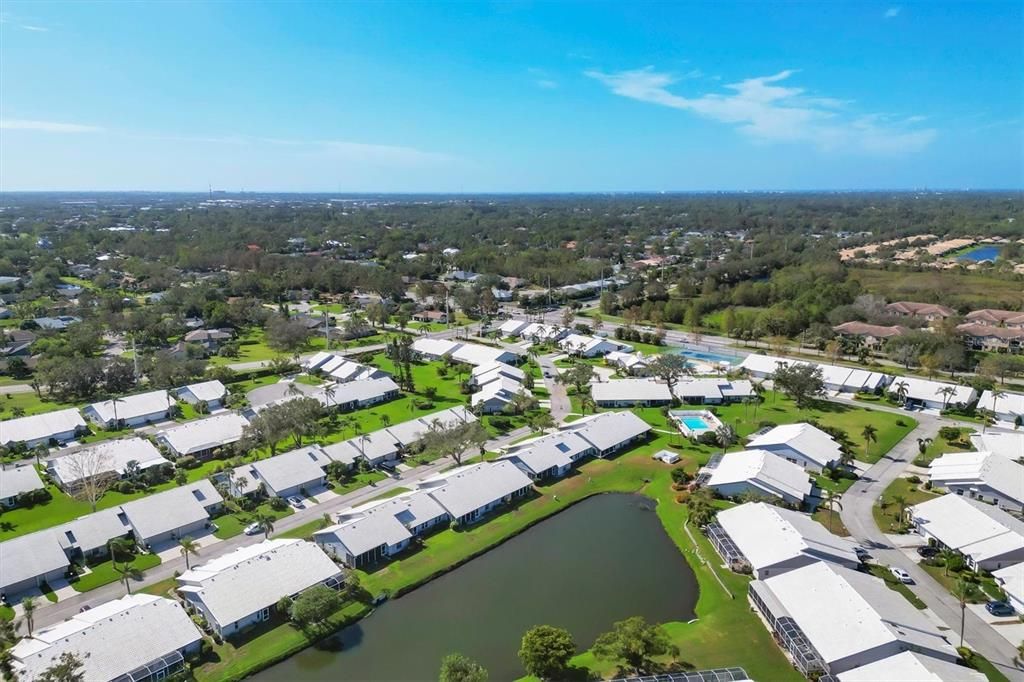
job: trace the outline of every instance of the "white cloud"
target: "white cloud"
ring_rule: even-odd
[[[50,30],[45,27],[34,25],[29,25],[22,25],[19,27],[27,31],[38,32],[47,32]]]
[[[554,89],[558,88],[558,84],[556,81],[549,79],[540,79],[535,82],[537,86],[543,89]]]
[[[934,139],[936,131],[932,129],[912,129],[912,119],[896,120],[876,115],[853,117],[841,115],[848,102],[832,98],[805,95],[803,88],[782,86],[796,71],[786,70],[770,76],[751,78],[724,86],[728,92],[704,94],[698,97],[685,97],[670,92],[668,88],[680,80],[671,74],[655,71],[653,67],[612,73],[590,70],[584,74],[601,82],[615,94],[640,101],[692,112],[706,118],[733,125],[742,133],[757,141],[810,143],[823,150],[846,149],[875,153],[894,154],[920,151]]]
[[[411,168],[457,161],[455,157],[441,153],[423,151],[412,147],[361,143],[348,141],[325,140],[314,143],[319,149],[313,150],[327,155],[341,158],[350,162],[382,166]]]
[[[65,123],[48,121],[15,119],[0,119],[0,129],[9,130],[25,130],[54,133],[89,133],[100,132],[104,129],[95,126],[70,123]]]
[[[884,14],[884,18],[888,19],[897,17],[900,13],[902,8],[898,6],[887,8]]]

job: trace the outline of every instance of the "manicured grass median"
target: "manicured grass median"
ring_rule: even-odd
[[[908,586],[899,581],[893,576],[888,567],[875,564],[870,567],[871,573],[884,581],[889,588],[901,594],[917,609],[924,609],[928,606],[919,598],[918,598]]]
[[[82,576],[70,585],[78,592],[86,592],[108,584],[116,582],[121,579],[121,573],[115,570],[112,561],[109,560],[90,567],[90,573]],[[132,561],[131,566],[134,570],[143,571],[161,564],[160,556],[148,553],[139,555]]]
[[[872,511],[876,524],[883,533],[897,532],[902,524],[900,504],[898,498],[902,498],[905,508],[937,497],[937,494],[920,489],[919,484],[915,484],[904,478],[898,478],[885,489],[880,504],[875,504]]]
[[[276,520],[290,515],[295,512],[290,506],[278,512],[273,510],[267,502],[256,508],[253,512],[241,512],[228,514],[215,518],[214,522],[218,528],[214,534],[217,538],[224,539],[230,538],[242,533],[245,527],[254,522],[257,515],[263,514],[272,516]]]

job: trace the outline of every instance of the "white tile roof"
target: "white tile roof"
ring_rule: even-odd
[[[739,367],[755,374],[772,374],[781,366],[788,366],[807,363],[800,361],[777,356],[754,354],[749,354],[739,365]]]
[[[199,641],[201,634],[183,608],[175,601],[157,596],[139,593],[104,603],[51,627],[36,631],[33,637],[21,640],[11,651],[23,679],[34,679],[66,652],[74,653],[84,663],[81,672],[85,680],[99,682],[112,680],[154,661],[170,653],[187,647]]]
[[[496,362],[513,362],[519,357],[519,353],[502,348],[495,348],[474,343],[462,343],[450,354],[455,360],[472,365],[479,365],[492,364]]]
[[[970,439],[976,451],[988,451],[1012,460],[1024,459],[1024,432],[1010,432],[988,431],[984,433],[971,433]]]
[[[932,461],[929,471],[933,486],[942,487],[959,484],[969,486],[984,484],[1011,500],[1024,504],[1024,466],[1003,456],[988,452],[965,452],[946,454]]]
[[[779,496],[783,493],[799,500],[810,494],[812,486],[807,473],[799,466],[763,450],[749,450],[725,454],[713,472],[707,484],[710,487],[746,482],[767,494]]]
[[[177,530],[209,518],[207,508],[219,503],[223,499],[208,480],[202,480],[191,484],[159,493],[124,504],[121,508],[128,518],[140,541],[146,541],[164,533]]]
[[[1019,603],[1024,603],[1024,563],[1017,563],[992,572],[1005,592]]]
[[[990,411],[995,407],[996,414],[1011,414],[1017,416],[1024,416],[1024,394],[1003,391],[1002,397],[996,398],[993,403],[993,392],[990,390],[986,390],[982,394],[978,404],[978,408]]]
[[[668,401],[672,400],[672,394],[667,385],[648,378],[629,378],[592,383],[591,387],[592,398],[597,402],[630,401]]]
[[[799,453],[809,460],[824,467],[840,459],[842,453],[840,445],[828,434],[812,425],[804,423],[796,423],[777,426],[766,433],[752,440],[748,444],[749,449],[770,449],[775,446],[786,446]]]
[[[317,482],[325,476],[324,467],[332,460],[316,445],[290,451],[268,458],[245,464],[235,469],[236,475],[246,475],[249,479],[247,489],[255,489],[261,480],[274,491],[280,492],[295,487],[305,486]],[[254,481],[252,471],[256,471],[259,481]]]
[[[595,414],[561,426],[560,431],[576,433],[584,439],[592,444],[601,452],[618,446],[650,431],[652,427],[645,421],[629,410],[596,413]]]
[[[1024,523],[995,506],[973,500],[954,494],[947,494],[940,497],[912,506],[909,510],[917,526],[935,537],[945,545],[971,557],[976,562],[982,562],[1016,550],[1024,550]]]
[[[538,475],[554,467],[560,467],[571,466],[576,459],[583,453],[592,450],[593,445],[576,433],[571,431],[560,431],[516,444],[508,449],[503,459],[518,460],[528,468],[534,475]]]
[[[50,529],[13,538],[0,543],[0,591],[6,592],[9,586],[61,569],[68,567],[70,563],[54,533]]]
[[[429,494],[455,519],[522,489],[532,487],[532,481],[519,469],[513,464],[507,461],[496,461],[464,466],[444,473],[420,483],[420,489],[429,489]]]
[[[0,468],[0,500],[14,497],[22,493],[40,489],[44,486],[34,466],[26,464],[19,466],[13,466]]]
[[[892,378],[885,374],[864,369],[788,358],[770,355],[750,354],[738,366],[754,374],[773,374],[781,364],[786,366],[809,365],[819,368],[822,373],[823,382],[830,386],[838,386],[847,391],[873,390],[884,385]]]
[[[812,645],[828,664],[897,642],[921,651],[938,651],[955,658],[955,652],[936,627],[925,615],[887,587],[881,579],[827,562],[817,562],[752,584],[767,587],[781,606],[803,631]]]
[[[293,595],[342,574],[340,569],[316,544],[296,539],[273,539],[244,547],[193,568],[178,577],[179,591],[190,593],[198,600],[202,602],[219,625],[226,626],[277,603],[281,597]]]
[[[902,682],[985,682],[988,678],[982,673],[965,666],[911,651],[906,651],[839,674],[837,678],[839,682],[881,682],[898,680]]]
[[[233,412],[228,412],[174,426],[159,432],[156,437],[165,443],[179,455],[188,455],[239,441],[248,422],[243,416]]]
[[[445,339],[423,338],[419,338],[413,342],[412,346],[415,351],[422,354],[434,357],[443,357],[452,353],[460,344],[457,342]]]
[[[519,368],[500,362],[494,362],[477,366],[473,368],[471,373],[479,385],[483,384],[497,376],[503,376],[512,379],[521,383],[525,378],[525,372]]]
[[[129,462],[136,461],[142,470],[169,463],[151,442],[138,436],[121,439],[102,441],[68,454],[61,454],[48,460],[47,467],[62,486],[68,486],[83,478],[115,471],[119,477],[124,475]]]
[[[832,534],[822,525],[806,514],[759,502],[744,504],[718,512],[717,521],[725,530],[756,571],[801,557],[807,557],[811,559],[833,560],[854,565],[859,561],[854,550],[856,543]]]
[[[517,336],[530,324],[528,321],[511,319],[506,321],[499,326],[499,329],[503,335],[512,337]]]
[[[395,545],[412,537],[411,529],[448,514],[445,509],[425,491],[411,491],[390,499],[374,501],[342,512],[338,515],[338,523],[315,533],[315,537],[332,539],[344,545],[352,556],[358,556],[383,544]]]
[[[217,379],[198,383],[190,384],[176,390],[176,394],[179,396],[186,392],[194,396],[197,401],[212,402],[221,400],[227,395],[227,389],[222,382]],[[119,407],[119,417],[120,415],[120,405]]]
[[[159,390],[150,392],[122,397],[117,399],[116,410],[117,420],[128,420],[152,414],[165,413],[174,402],[166,390]],[[91,404],[85,409],[90,409],[96,413],[102,422],[113,422],[115,413],[115,407],[112,399]]]
[[[435,422],[444,427],[451,427],[477,421],[477,417],[470,412],[464,407],[459,406],[447,409],[393,425],[381,430],[388,432],[396,441],[404,446],[412,445],[423,437],[431,428]]]
[[[951,405],[958,403],[968,404],[977,398],[977,392],[969,386],[934,381],[913,377],[898,376],[888,385],[888,391],[895,394],[902,383],[906,384],[907,392],[906,397],[912,400],[944,403]],[[949,387],[955,389],[947,399],[940,391]]]
[[[56,435],[86,428],[86,423],[77,409],[70,408],[14,419],[0,421],[0,444],[27,442],[48,439]]]

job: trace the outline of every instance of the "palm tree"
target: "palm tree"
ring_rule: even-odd
[[[37,607],[35,597],[29,596],[23,599],[21,603],[24,616],[24,622],[26,626],[28,636],[31,637],[34,626],[34,613]]]
[[[877,441],[877,428],[870,424],[864,426],[861,434],[865,441],[865,453],[866,459],[869,455],[870,444]]]
[[[901,381],[896,384],[896,391],[895,391],[899,404],[905,404],[909,391],[909,384],[905,381]]]
[[[714,431],[719,445],[723,448],[723,454],[727,451],[729,447],[737,442],[737,436],[733,428],[727,424],[723,424]]]
[[[993,419],[995,419],[997,401],[1002,398],[1006,396],[1005,392],[1001,391],[998,389],[992,389],[992,407]],[[987,432],[986,431],[987,425],[987,419],[983,423],[983,433]]]
[[[391,417],[387,414],[380,414],[380,421],[383,427],[386,428],[390,426],[392,422]]]
[[[919,438],[917,440],[919,448],[919,453],[923,455],[926,451],[928,446],[932,444],[933,439],[929,437]]]
[[[275,518],[268,514],[260,513],[255,518],[255,522],[259,529],[263,531],[265,535],[265,539],[269,539],[269,535],[274,529],[274,524]]]
[[[832,490],[827,490],[824,500],[824,506],[829,510],[828,525],[829,532],[832,532],[832,521],[835,511],[834,507],[838,507],[841,511],[843,507],[840,501],[842,495]]]
[[[958,599],[961,611],[960,642],[959,647],[963,648],[964,641],[965,619],[965,613],[968,600],[971,594],[971,585],[962,578],[959,578],[951,590],[952,595]]]
[[[952,395],[956,393],[956,387],[952,386],[944,386],[936,391],[937,394],[941,394],[943,397],[943,405],[942,409],[945,410],[947,407],[949,399]]]
[[[908,501],[906,497],[902,495],[896,495],[892,497],[892,502],[898,506],[900,511],[899,516],[900,523],[903,523],[906,508],[908,504]]]
[[[752,381],[751,386],[753,392],[754,402],[753,418],[756,422],[758,406],[763,402],[763,395],[765,392],[764,381]]]
[[[180,540],[180,553],[185,558],[186,564],[186,570],[190,570],[190,555],[199,556],[200,544],[188,535]]]
[[[940,551],[940,556],[942,557],[944,565],[944,575],[948,577],[949,573],[949,567],[953,560],[955,560],[958,556],[956,550],[947,547]]]
[[[330,407],[336,394],[337,387],[335,383],[329,381],[322,389],[322,391],[326,400],[328,409]]]
[[[117,413],[117,404],[125,401],[119,397],[114,397],[111,401],[113,413],[114,420],[113,421],[113,428],[117,429],[119,425],[119,419]]]
[[[597,412],[597,406],[593,397],[589,393],[585,393],[580,396],[580,409],[585,416],[589,408],[591,412]]]

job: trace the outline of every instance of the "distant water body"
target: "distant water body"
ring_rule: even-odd
[[[997,259],[1001,251],[1001,247],[994,245],[987,245],[975,248],[958,256],[956,260],[965,261],[979,262],[987,260],[993,261]]]

